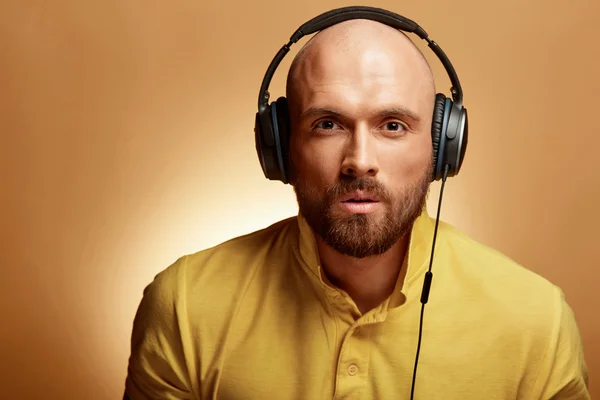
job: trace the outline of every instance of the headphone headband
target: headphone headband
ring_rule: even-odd
[[[303,37],[342,22],[355,19],[366,19],[381,23],[401,31],[413,33],[425,40],[444,66],[452,83],[451,91],[452,99],[440,93],[436,94],[434,103],[431,130],[433,163],[434,167],[433,180],[444,179],[448,176],[455,176],[460,170],[465,154],[468,138],[467,112],[463,105],[463,93],[458,77],[449,59],[441,49],[418,24],[407,18],[383,9],[364,6],[352,6],[330,10],[304,23],[293,33],[288,42],[277,53],[268,67],[261,85],[258,100],[258,110],[255,120],[255,140],[257,153],[265,176],[269,179],[289,183],[289,139],[291,131],[287,98],[283,96],[269,104],[269,85],[278,66],[289,51],[291,46]]]
[[[427,41],[429,46],[439,59],[445,68],[452,84],[451,93],[453,101],[457,106],[462,106],[463,96],[461,85],[455,70],[450,61],[438,44],[429,38],[426,32],[415,22],[407,18],[392,12],[378,8],[365,6],[350,6],[330,10],[315,17],[305,23],[292,34],[289,42],[282,47],[274,57],[265,74],[260,89],[258,101],[259,112],[266,110],[268,106],[270,95],[268,91],[269,85],[278,66],[290,49],[290,47],[303,37],[342,22],[355,19],[367,19],[385,24],[399,30],[416,34],[422,39]]]
[[[335,24],[351,19],[370,19],[390,26],[400,30],[415,33],[423,39],[427,37],[426,32],[413,21],[404,17],[383,9],[361,6],[353,6],[335,9],[326,12],[310,20],[301,26],[292,36],[290,40],[295,42],[303,36],[325,29]]]

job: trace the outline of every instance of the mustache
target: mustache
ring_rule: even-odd
[[[327,188],[326,196],[330,199],[335,199],[356,191],[364,191],[377,196],[383,201],[389,202],[392,198],[391,194],[384,185],[375,178],[367,177],[360,178],[342,177],[339,181]]]

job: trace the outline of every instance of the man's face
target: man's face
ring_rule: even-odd
[[[389,51],[385,45],[357,45],[349,50],[323,46],[310,50],[296,72],[293,96],[290,101],[292,132],[290,140],[290,152],[292,180],[300,211],[316,234],[340,253],[359,258],[382,254],[407,233],[424,207],[432,174],[431,122],[434,91],[415,49],[407,45],[403,48],[396,43],[395,51]]]

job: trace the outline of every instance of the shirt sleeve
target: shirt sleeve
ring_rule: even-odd
[[[588,386],[588,371],[584,356],[583,344],[573,311],[567,303],[563,291],[557,288],[557,305],[558,313],[554,331],[549,344],[540,377],[540,382],[543,386],[540,399],[547,400],[587,400],[591,399]]]
[[[125,384],[125,395],[131,400],[148,400],[152,399],[177,400],[192,399],[184,355],[179,321],[182,314],[180,300],[184,294],[178,292],[177,277],[179,267],[184,259],[179,259],[171,266],[157,275],[154,279],[145,289],[134,319],[131,340],[131,353],[129,359]]]

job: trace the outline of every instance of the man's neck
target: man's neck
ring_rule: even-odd
[[[355,302],[359,310],[363,314],[376,307],[392,294],[398,278],[408,246],[408,234],[393,246],[386,253],[376,256],[359,259],[340,254],[324,242],[321,238],[317,237],[317,246],[325,278],[334,286],[344,290]]]

